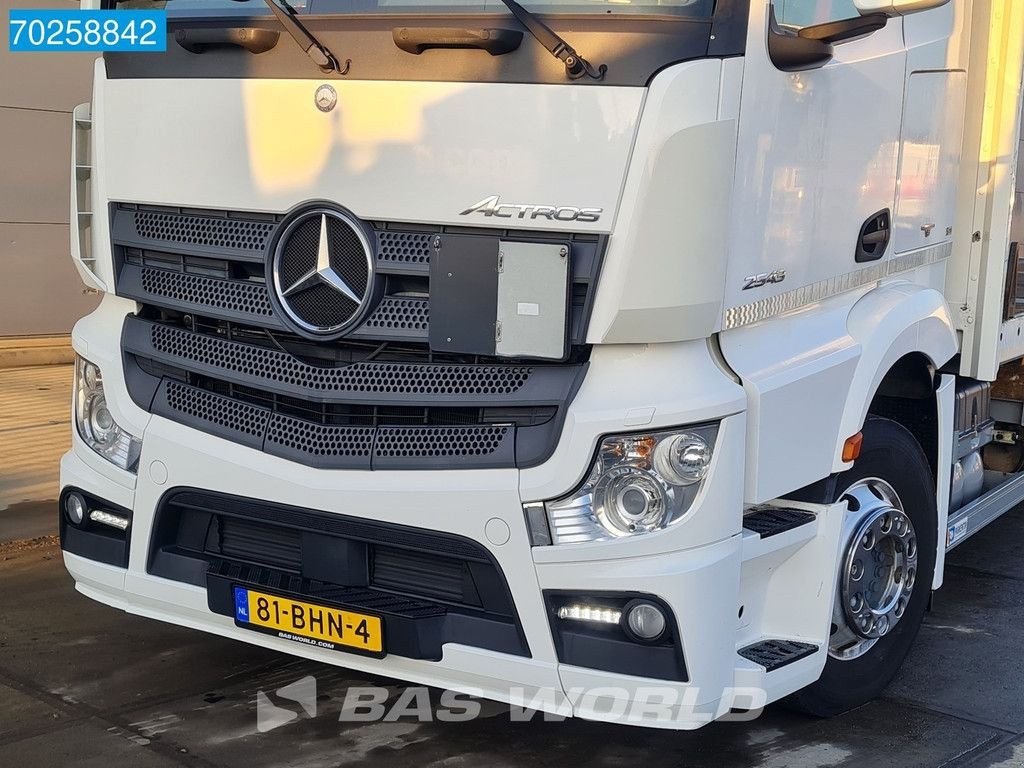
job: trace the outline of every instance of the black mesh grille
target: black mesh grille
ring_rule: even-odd
[[[111,235],[117,269],[117,294],[166,308],[206,314],[225,320],[280,328],[289,326],[289,319],[275,305],[263,280],[267,255],[289,221],[285,216],[218,210],[205,211],[185,206],[175,208],[116,203],[111,205]],[[369,281],[364,243],[368,243],[380,279],[373,281],[379,288],[357,327],[346,329],[351,338],[387,342],[427,343],[429,338],[429,271],[436,237],[447,240],[485,235],[526,241],[549,242],[545,233],[381,222],[360,222],[339,213],[328,221],[333,265],[360,296]],[[572,344],[581,349],[604,246],[603,239],[584,235],[558,235],[558,240],[572,239],[571,299],[570,324]],[[289,303],[309,331],[321,327],[328,336],[343,330],[359,305],[328,286],[311,282],[308,290],[293,294]],[[323,218],[305,209],[306,219],[298,219],[293,229],[291,250],[302,251],[303,256],[279,270],[281,286],[291,287],[315,267]],[[172,278],[178,272],[188,277]]]
[[[425,233],[417,233],[386,231],[378,232],[378,260],[385,262],[411,264],[430,264],[430,246],[433,235]]]
[[[191,417],[235,431],[258,437],[264,434],[270,414],[265,410],[174,382],[167,382],[167,401],[170,408]]]
[[[350,320],[359,307],[358,304],[325,284],[321,284],[289,298],[287,302],[292,311],[299,319],[315,328],[333,329],[343,325]]]
[[[429,329],[429,301],[425,299],[418,299],[386,297],[365,323],[366,329],[382,331],[395,330],[404,331],[414,334],[421,334],[425,337]]]
[[[154,414],[287,460],[328,469],[479,469],[538,466],[554,452],[569,403],[582,382],[589,353],[583,333],[605,243],[592,235],[558,235],[558,241],[572,240],[570,357],[561,364],[501,359],[485,346],[460,352],[430,344],[432,258],[437,237],[466,245],[484,236],[547,244],[552,233],[360,221],[341,211],[331,212],[312,205],[291,216],[112,202],[111,238],[117,273],[117,294],[140,302],[139,314],[127,318],[122,341],[127,385],[136,404]],[[319,269],[323,236],[330,247],[331,270]]]
[[[486,456],[497,451],[512,427],[497,425],[495,426],[403,428],[383,428],[379,430],[375,450],[377,456],[389,458],[449,458]]]
[[[509,424],[457,426],[362,426],[323,424],[302,419],[174,381],[165,381],[163,400],[159,395],[154,403],[154,413],[179,422],[213,426],[213,433],[234,436],[244,443],[282,457],[302,461],[312,466],[371,469],[420,466],[425,467],[447,465],[454,459],[464,461],[464,466],[489,467],[513,465],[515,427]],[[239,396],[244,388],[236,386],[235,393]]]
[[[303,453],[321,458],[346,458],[369,457],[372,450],[375,430],[371,427],[353,427],[321,425],[278,414],[271,419],[266,439],[268,449],[278,446],[297,453]]]
[[[506,366],[428,365],[393,363],[357,363],[335,368],[314,366],[277,350],[239,343],[156,324],[151,327],[152,344],[156,351],[202,364],[280,383],[321,391],[379,393],[470,395],[513,394],[524,386],[533,373],[534,368]]]
[[[369,255],[355,230],[347,224],[338,220],[328,219],[328,231],[331,256],[331,265],[338,274],[343,276],[348,284],[357,295],[363,295],[367,289],[369,277]]]
[[[271,221],[250,221],[188,215],[150,211],[138,211],[135,215],[135,229],[141,238],[191,245],[195,245],[251,251],[263,251],[276,224]]]
[[[174,272],[159,269],[143,268],[141,276],[141,284],[144,292],[178,302],[208,306],[233,312],[262,317],[273,317],[273,312],[265,286],[260,283],[224,280]]]
[[[278,265],[282,288],[287,289],[296,283],[316,267],[321,225],[320,219],[310,218],[295,227],[291,232],[283,256]]]

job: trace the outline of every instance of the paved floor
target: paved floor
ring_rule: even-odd
[[[1011,513],[955,552],[946,581],[903,672],[884,698],[845,716],[821,722],[772,708],[754,724],[717,724],[691,734],[654,732],[575,721],[514,723],[503,706],[485,705],[482,718],[466,723],[421,723],[409,718],[396,722],[340,723],[337,716],[349,686],[386,685],[396,700],[404,689],[400,683],[372,679],[184,629],[137,618],[94,603],[74,592],[52,535],[24,542],[28,536],[54,532],[52,505],[39,502],[55,488],[55,460],[65,440],[54,432],[53,442],[31,448],[36,461],[18,461],[8,476],[8,436],[17,433],[18,460],[29,426],[11,424],[7,409],[0,415],[0,485],[11,508],[0,515],[0,601],[0,766],[239,766],[489,766],[687,766],[795,768],[806,766],[1024,766],[1024,667],[1020,617],[1024,601],[1024,509]],[[305,715],[269,733],[257,732],[257,695],[313,675],[318,681],[318,716]],[[66,370],[21,375],[17,387],[66,404]],[[0,372],[0,393],[9,393],[9,373]],[[50,435],[45,425],[35,435]]]
[[[34,368],[0,369],[0,511],[22,504],[57,498],[58,491],[56,469],[60,455],[67,451],[70,444],[70,406],[73,366],[62,365]]]

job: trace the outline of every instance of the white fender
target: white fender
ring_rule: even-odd
[[[748,403],[747,465],[744,500],[748,504],[765,503],[850,467],[841,460],[844,441],[861,430],[869,406],[883,378],[899,359],[913,352],[921,352],[938,367],[948,361],[957,351],[957,340],[943,295],[935,290],[897,280],[879,287],[848,293],[818,303],[801,311],[720,334],[721,354],[743,383]]]
[[[842,461],[843,445],[847,439],[862,429],[869,407],[883,379],[897,361],[910,353],[922,353],[937,368],[945,364],[956,354],[958,347],[957,338],[945,298],[936,290],[905,282],[893,282],[870,292],[854,305],[848,318],[848,332],[861,348],[861,356],[850,385],[833,455],[833,471],[841,472],[853,465]]]

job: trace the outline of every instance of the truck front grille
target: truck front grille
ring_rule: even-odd
[[[362,324],[340,341],[315,341],[293,334],[277,314],[266,286],[266,258],[282,216],[114,204],[111,211],[118,294],[141,302],[140,312],[125,319],[122,342],[128,390],[135,402],[149,412],[268,453],[311,466],[338,469],[414,469],[532,467],[542,462],[553,452],[567,409],[585,374],[588,349],[582,342],[603,243],[598,238],[559,236],[573,241],[571,352],[565,363],[521,361],[437,352],[429,347],[431,243],[442,228],[373,224],[376,265],[383,288]],[[515,233],[516,238],[538,238],[537,233]]]

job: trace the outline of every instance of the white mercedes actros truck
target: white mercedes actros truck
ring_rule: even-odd
[[[695,728],[740,707],[783,699],[817,716],[843,712],[880,694],[911,647],[950,550],[1024,498],[1024,296],[1017,244],[1024,238],[1024,172],[1019,171],[1024,4],[1016,0],[566,0],[173,0],[158,3],[91,0],[84,8],[166,8],[169,22],[166,53],[108,53],[96,62],[93,100],[74,110],[72,253],[84,281],[103,294],[100,308],[77,324],[73,446],[61,464],[60,531],[66,565],[82,594],[125,611],[361,671],[587,718],[679,729]]]

